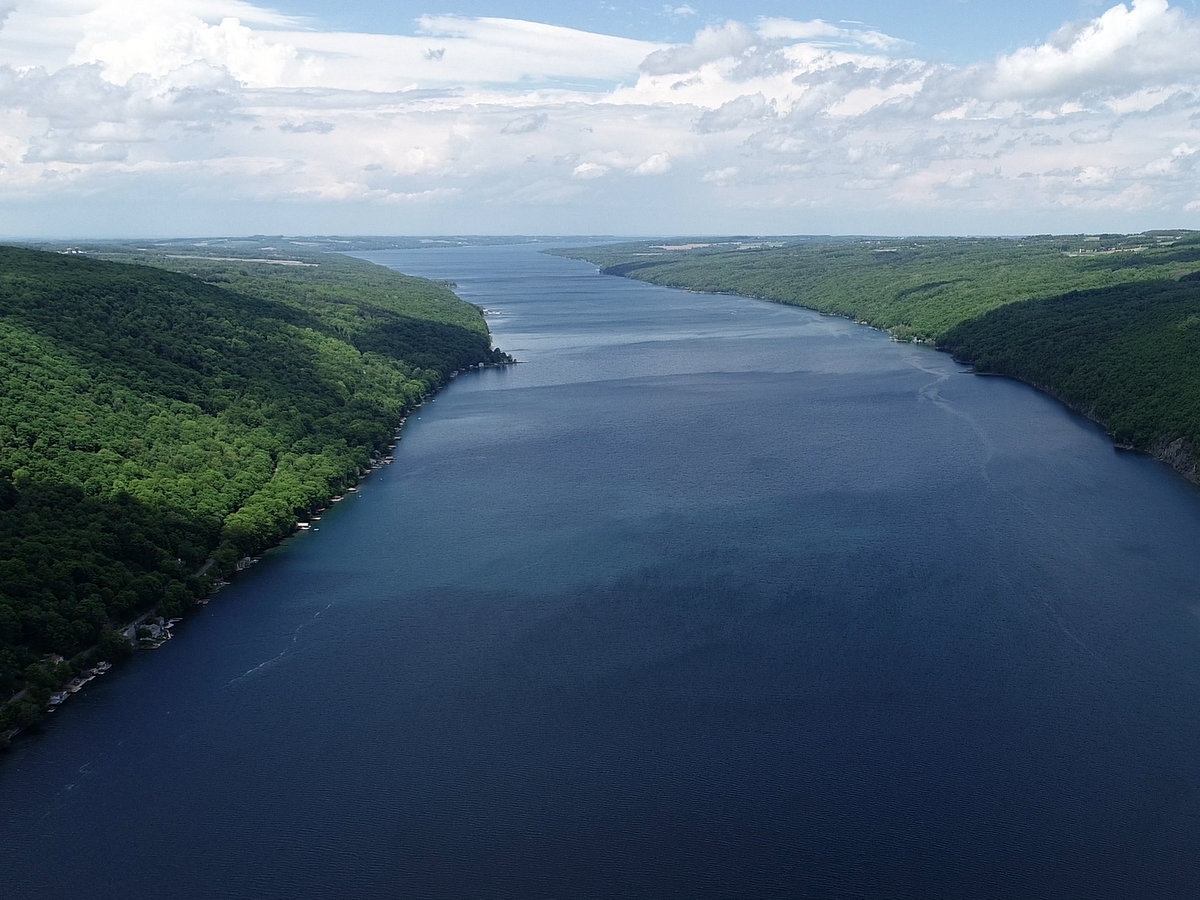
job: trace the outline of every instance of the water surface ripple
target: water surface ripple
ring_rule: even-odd
[[[943,355],[810,311],[634,284],[524,246],[408,251],[370,256],[409,273],[456,281],[463,297],[490,309],[497,343],[524,362],[461,377],[411,419],[393,464],[181,626],[176,640],[99,681],[0,765],[0,881],[4,897],[729,897],[1200,897],[1200,568],[1200,494],[1158,464],[1114,451],[1100,430],[1018,383],[972,377]]]

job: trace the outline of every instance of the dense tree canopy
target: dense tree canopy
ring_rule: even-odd
[[[402,276],[360,260],[329,254],[283,259],[212,258],[191,254],[106,253],[150,265],[4,247],[0,249],[0,668],[0,698],[31,687],[23,701],[0,709],[0,735],[38,710],[50,690],[95,647],[108,652],[120,645],[113,628],[156,606],[173,616],[211,588],[209,577],[229,572],[238,558],[264,549],[347,485],[389,444],[402,415],[459,368],[507,359],[492,347],[481,312],[443,286]]]
[[[1178,440],[1200,448],[1200,280],[1186,279],[1178,281],[1151,281],[1011,304],[959,325],[944,335],[940,344],[961,359],[970,360],[978,370],[1017,377],[1051,393],[1105,425],[1119,443],[1150,450]]]
[[[1139,235],[1043,236],[1014,239],[816,239],[767,242],[756,240],[645,242],[568,251],[564,254],[587,259],[611,273],[694,290],[734,293],[833,313],[891,331],[897,339],[931,341],[981,371],[1010,375],[1034,384],[1103,424],[1119,442],[1161,456],[1190,477],[1197,478],[1196,449],[1200,447],[1200,234],[1194,232],[1153,232]]]
[[[480,310],[457,299],[447,286],[411,278],[345,256],[257,246],[253,252],[175,242],[151,248],[105,245],[67,254],[0,247],[0,674],[0,698],[25,692],[0,709],[0,733],[37,715],[52,690],[89,660],[118,653],[124,643],[115,629],[152,607],[173,615],[212,588],[210,578],[286,535],[298,520],[329,501],[386,447],[402,415],[459,368],[508,359],[493,348]],[[1166,233],[1010,239],[827,239],[627,244],[570,251],[611,272],[687,289],[726,292],[815,308],[890,330],[898,339],[931,341],[982,370],[1025,379],[1105,424],[1119,441],[1163,456],[1195,478],[1200,432],[1200,234]]]
[[[1048,298],[1068,291],[1103,287],[1158,278],[1175,278],[1200,267],[1200,234],[1184,232],[1129,236],[993,238],[825,239],[768,242],[745,240],[681,243],[647,242],[572,250],[564,254],[591,260],[606,272],[691,290],[722,292],[802,306],[847,317],[891,331],[898,339],[936,341],[950,328],[1004,304],[1031,298]]]

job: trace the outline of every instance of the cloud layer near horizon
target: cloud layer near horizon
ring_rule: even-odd
[[[337,33],[241,0],[180,0],[162,5],[126,0],[0,0],[0,217],[0,234],[17,235],[39,216],[78,210],[81,234],[93,220],[125,233],[241,231],[334,232],[754,232],[1122,230],[1200,224],[1200,23],[1164,0],[1133,0],[1090,20],[1068,23],[1041,44],[965,67],[914,59],[894,36],[829,22],[762,19],[704,28],[689,44],[664,45],[509,19],[424,16],[407,36]],[[246,218],[216,228],[236,208]]]

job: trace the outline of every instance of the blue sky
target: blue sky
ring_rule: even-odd
[[[444,6],[356,0],[0,0],[0,237],[164,236],[262,233],[421,234],[1018,233],[1140,230],[1200,226],[1200,16],[1195,0],[1109,0],[858,2],[561,3],[456,1]]]
[[[469,17],[500,17],[529,20],[619,36],[669,42],[688,42],[700,28],[732,20],[760,18],[822,19],[832,22],[855,22],[905,40],[926,57],[966,62],[985,59],[1040,40],[1067,21],[1095,16],[1113,4],[1088,0],[1006,0],[923,0],[916,2],[877,0],[801,2],[794,0],[764,0],[750,4],[738,2],[605,2],[585,3],[454,0],[444,5],[421,8],[421,12],[451,14]],[[278,7],[310,18],[329,28],[397,33],[409,29],[417,12],[411,4],[379,0],[354,0],[340,3],[327,0],[304,0]],[[1194,8],[1195,2],[1175,5]]]

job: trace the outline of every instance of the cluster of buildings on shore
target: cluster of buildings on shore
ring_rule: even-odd
[[[52,711],[56,709],[72,695],[78,692],[87,684],[96,678],[106,673],[113,667],[109,661],[101,661],[93,667],[82,672],[71,680],[62,690],[51,695],[46,711]]]

